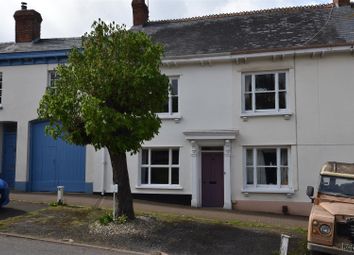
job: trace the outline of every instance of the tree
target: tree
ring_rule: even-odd
[[[147,35],[141,32],[126,30],[124,26],[120,26],[113,23],[107,24],[100,20],[93,23],[91,32],[85,34],[82,38],[82,49],[73,48],[69,55],[67,64],[58,66],[56,70],[59,77],[53,88],[49,88],[41,99],[38,111],[39,118],[49,120],[50,124],[45,131],[56,139],[59,137],[70,143],[81,145],[91,144],[97,149],[106,147],[109,152],[112,164],[113,174],[113,183],[118,185],[119,189],[117,198],[116,209],[118,216],[125,215],[131,219],[135,218],[126,159],[126,152],[137,153],[144,141],[152,139],[158,132],[161,122],[156,113],[160,111],[167,99],[169,86],[167,77],[160,72],[161,59],[163,52],[162,46],[153,43]]]

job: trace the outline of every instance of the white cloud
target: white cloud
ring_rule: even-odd
[[[80,36],[89,31],[93,21],[99,18],[107,22],[114,21],[119,24],[125,23],[129,28],[132,24],[132,19],[131,0],[28,0],[28,9],[34,9],[41,13],[43,18],[41,34],[42,38],[72,37]],[[328,0],[275,0],[271,1],[267,0],[176,0],[149,0],[150,10],[150,19],[154,20],[200,16],[212,14],[233,12],[260,9],[289,6],[324,3],[328,3]],[[14,41],[15,33],[15,23],[13,17],[14,12],[20,8],[22,0],[0,0],[0,22],[1,26],[0,35],[0,42]]]

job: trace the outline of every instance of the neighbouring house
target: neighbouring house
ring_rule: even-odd
[[[163,122],[159,135],[145,143],[139,154],[127,157],[132,191],[135,195],[186,201],[195,207],[219,207],[229,209],[273,212],[305,215],[309,213],[310,203],[305,193],[307,185],[315,185],[320,167],[326,161],[354,162],[354,7],[349,0],[335,0],[330,4],[282,8],[171,20],[149,21],[149,10],[144,0],[132,0],[134,30],[143,31],[166,48],[161,71],[170,77],[171,90],[165,111],[159,115]],[[0,43],[0,135],[1,175],[14,189],[24,191],[55,191],[57,185],[64,185],[67,192],[112,192],[112,176],[109,156],[106,150],[96,152],[91,146],[81,147],[69,145],[60,140],[56,141],[44,134],[45,122],[38,121],[36,111],[40,99],[48,86],[52,86],[56,78],[54,69],[59,64],[66,62],[69,50],[73,47],[80,47],[80,38],[40,39],[41,15],[24,4],[14,15],[16,26],[16,42]]]

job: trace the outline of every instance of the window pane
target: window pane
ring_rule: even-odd
[[[279,108],[282,109],[286,109],[286,92],[279,92]]]
[[[245,92],[251,92],[252,90],[252,76],[250,75],[246,75],[245,78]]]
[[[248,167],[246,168],[247,172],[247,183],[248,185],[253,184],[254,184],[254,174],[253,167]]]
[[[169,150],[151,150],[151,164],[154,165],[168,165],[169,163]]]
[[[171,79],[171,86],[170,84],[171,91],[171,95],[178,95],[178,81],[177,79],[173,79],[172,81]]]
[[[142,167],[141,170],[141,184],[148,184],[148,168],[144,167]]]
[[[257,165],[260,166],[276,166],[277,164],[277,156],[276,149],[258,149],[257,152]]]
[[[286,90],[286,77],[285,73],[279,73],[279,90]]]
[[[148,150],[144,149],[143,151],[142,149],[142,164],[146,164],[144,165],[148,164]]]
[[[277,168],[275,167],[257,167],[257,184],[270,185],[276,185],[277,183]]]
[[[178,112],[178,97],[174,96],[170,99],[172,99],[172,112],[174,113]]]
[[[275,89],[275,75],[273,74],[264,74],[260,75],[256,75],[255,77],[255,79],[256,85],[255,83],[256,91],[274,91]]]
[[[169,106],[168,99],[167,101],[163,106],[163,107],[160,112],[163,113],[168,113],[169,111]]]
[[[274,92],[272,93],[256,93],[256,107],[257,111],[259,108],[260,110],[265,109],[275,109],[275,94]]]
[[[245,110],[252,110],[252,94],[246,93],[245,96]]]
[[[178,165],[179,163],[179,151],[178,149],[174,149],[173,151],[172,149],[172,164],[174,165]]]
[[[172,184],[179,184],[179,168],[172,168],[172,176],[171,180]]]
[[[247,149],[246,154],[246,162],[247,166],[252,166],[253,164],[253,149]]]
[[[288,150],[286,149],[281,149],[281,165],[284,166],[288,166]]]
[[[282,167],[281,170],[281,185],[288,185],[288,167]]]
[[[168,184],[169,168],[151,168],[151,184]]]

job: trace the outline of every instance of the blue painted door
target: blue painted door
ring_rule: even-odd
[[[37,122],[32,124],[31,129],[31,191],[56,191],[58,185],[64,186],[66,192],[85,192],[85,147],[72,145],[69,144],[60,139],[55,140],[51,137],[45,134],[45,127],[49,122]]]
[[[3,160],[1,178],[5,180],[8,184],[10,188],[14,188],[15,179],[16,163],[16,133],[9,133],[5,132],[4,134],[3,141]]]

